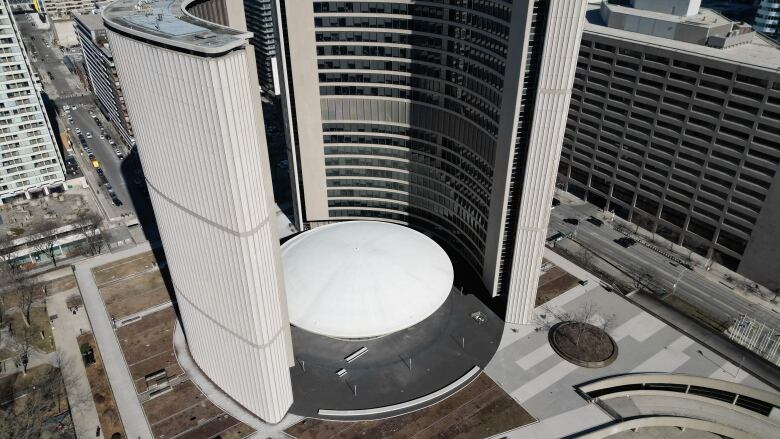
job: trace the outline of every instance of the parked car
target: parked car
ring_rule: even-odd
[[[600,227],[603,225],[603,221],[592,216],[586,219],[586,221],[598,227]]]
[[[552,202],[552,206],[553,208],[561,204],[560,200],[556,198],[553,198]]]
[[[86,132],[86,136],[87,138],[91,138],[93,137],[91,133],[90,132]]]
[[[571,218],[567,218],[562,221],[564,222],[572,225],[576,225],[575,226],[579,224],[579,220],[577,219]]]
[[[79,134],[81,133],[81,130],[78,126],[75,130],[76,133]]]
[[[636,241],[630,238],[626,237],[622,237],[613,241],[625,248],[628,248],[636,244]]]

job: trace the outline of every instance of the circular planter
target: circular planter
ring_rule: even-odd
[[[603,330],[593,325],[570,321],[566,321],[553,325],[548,334],[548,339],[551,346],[558,355],[568,361],[581,367],[596,368],[604,367],[612,363],[618,355],[618,347],[613,338]]]

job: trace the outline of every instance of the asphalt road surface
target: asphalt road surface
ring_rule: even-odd
[[[15,15],[15,17],[25,46],[29,57],[38,70],[41,81],[47,94],[53,99],[68,97],[89,97],[90,93],[82,87],[78,77],[70,73],[63,61],[63,53],[57,48],[46,44],[52,40],[51,30],[43,30],[35,27],[26,15]],[[50,79],[47,73],[51,73],[53,79]]]
[[[728,287],[701,274],[688,269],[638,243],[628,248],[624,248],[613,241],[625,235],[613,229],[607,221],[600,227],[583,220],[596,212],[595,206],[585,205],[579,206],[562,204],[551,211],[548,237],[559,231],[565,233],[576,232],[576,239],[587,248],[630,273],[642,270],[653,277],[651,284],[662,291],[655,291],[661,294],[674,294],[716,318],[726,320],[745,314],[770,327],[780,328],[780,315],[766,307],[750,302]],[[567,218],[580,219],[578,226],[563,222]]]
[[[75,132],[76,127],[80,128],[88,145],[98,161],[114,191],[122,202],[126,214],[131,212],[130,196],[126,182],[122,175],[122,162],[115,153],[114,146],[108,144],[107,140],[100,140],[101,131],[89,113],[89,110],[80,105],[76,110],[71,110],[70,115],[74,118],[72,123],[66,123],[74,141],[74,150],[79,153],[83,152],[81,145]],[[99,195],[106,195],[106,186],[100,188]],[[85,137],[88,132],[92,134],[92,138]],[[83,156],[87,162],[86,152]],[[87,172],[94,172],[93,168]]]

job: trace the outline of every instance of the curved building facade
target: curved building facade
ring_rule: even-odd
[[[478,273],[492,294],[509,296],[508,322],[528,322],[533,308],[544,239],[583,22],[586,1],[558,0],[505,1],[497,0],[304,1],[278,0],[277,8],[282,51],[283,90],[298,226],[305,228],[340,220],[373,219],[403,224],[431,231],[452,245]]]
[[[236,401],[268,422],[279,422],[293,401],[289,370],[292,354],[276,227],[273,218],[271,184],[253,50],[247,41],[251,34],[241,30],[244,14],[230,8],[241,3],[197,2],[196,10],[224,25],[239,24],[236,30],[201,20],[184,11],[188,2],[118,0],[107,7],[103,14],[128,109],[136,131],[137,142],[192,357],[205,374]]]

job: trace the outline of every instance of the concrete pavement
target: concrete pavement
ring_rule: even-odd
[[[91,272],[92,268],[122,259],[140,254],[151,250],[151,246],[146,243],[124,251],[103,255],[78,263],[74,265],[76,277],[96,340],[101,351],[105,368],[127,436],[131,438],[152,439],[152,432],[145,415],[125,359],[112,325],[111,319],[107,312]]]
[[[65,384],[75,430],[78,438],[86,438],[103,437],[102,432],[99,436],[95,435],[96,427],[100,425],[98,415],[76,337],[84,331],[92,330],[83,307],[80,307],[75,315],[67,308],[66,301],[69,296],[77,292],[76,288],[50,296],[47,301],[48,312],[50,317],[57,316],[52,322],[55,341],[58,349],[61,372]]]
[[[578,285],[547,303],[549,307],[574,313],[589,302],[597,309],[594,321],[610,318],[613,323],[610,334],[619,346],[619,354],[614,363],[602,368],[582,368],[568,362],[557,355],[549,345],[546,331],[537,331],[534,325],[507,325],[498,351],[485,370],[488,375],[539,421],[511,432],[503,434],[498,437],[539,438],[566,437],[611,421],[612,417],[597,406],[590,403],[574,391],[576,386],[598,379],[626,373],[649,373],[658,372],[686,374],[735,382],[769,391],[767,386],[726,359],[616,294],[608,292],[596,282],[590,282],[584,288]],[[556,260],[556,256],[549,253],[544,256],[561,264],[562,268],[570,270],[572,264]],[[545,308],[537,308],[536,314],[545,314]],[[581,277],[582,273],[572,269],[574,276]]]

